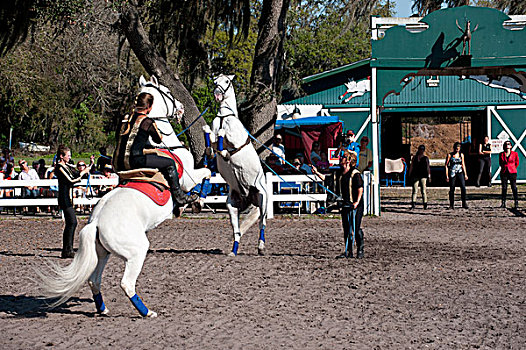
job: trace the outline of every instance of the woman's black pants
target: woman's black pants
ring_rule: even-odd
[[[506,201],[507,191],[507,185],[508,181],[510,182],[510,186],[512,190],[514,201],[518,201],[518,195],[516,183],[517,175],[517,173],[511,173],[505,172],[507,173],[501,173],[500,175],[502,187],[502,196],[501,198],[504,203]]]
[[[466,202],[466,193],[465,180],[464,173],[458,173],[454,176],[449,178],[450,188],[449,194],[450,206],[452,207],[454,204],[454,199],[455,187],[457,180],[459,184],[461,191],[461,199],[463,204],[467,203]]]
[[[75,230],[77,226],[77,219],[75,214],[75,210],[72,206],[67,208],[63,208],[63,213],[65,220],[65,226],[63,234],[63,247],[62,251],[65,253],[73,252],[73,243]]]

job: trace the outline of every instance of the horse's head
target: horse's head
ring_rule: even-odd
[[[234,88],[233,90],[232,80],[234,79],[234,75],[225,75],[221,74],[213,79],[215,85],[213,93],[215,98],[217,102],[222,102],[233,96],[235,97]]]
[[[150,81],[146,81],[145,77],[141,75],[139,82],[140,84],[139,93],[144,92],[150,93],[154,98],[153,108],[149,115],[152,119],[169,118],[175,117],[179,123],[184,113],[184,108],[183,104],[174,98],[168,88],[160,84],[155,76],[150,77]]]

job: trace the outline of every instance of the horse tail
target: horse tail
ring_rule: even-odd
[[[258,220],[260,215],[260,211],[259,207],[253,206],[252,207],[249,212],[245,217],[245,218],[242,222],[240,227],[240,231],[242,235]]]
[[[70,265],[63,267],[51,262],[47,264],[49,271],[45,271],[36,270],[37,275],[39,276],[45,298],[60,298],[49,306],[55,307],[67,301],[88,279],[97,266],[98,259],[96,249],[97,221],[95,220],[84,227],[79,234],[80,241],[78,250],[73,260]]]

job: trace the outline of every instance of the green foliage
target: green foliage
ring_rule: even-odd
[[[356,12],[348,11],[348,4],[344,1],[320,0],[312,0],[310,1],[300,1],[289,10],[289,29],[285,46],[287,61],[286,70],[289,77],[289,87],[294,88],[303,77],[322,72],[369,57],[371,49],[370,43],[369,14],[388,16],[392,12],[394,5],[390,3],[391,9],[382,1],[370,12],[363,16],[356,16]]]

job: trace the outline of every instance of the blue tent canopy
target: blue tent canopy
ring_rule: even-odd
[[[337,116],[314,116],[312,117],[306,117],[297,119],[277,120],[275,124],[275,129],[288,128],[294,128],[300,126],[323,125],[331,124],[341,122]]]

